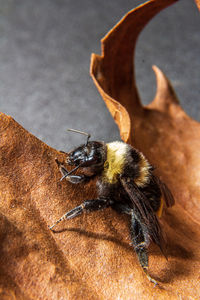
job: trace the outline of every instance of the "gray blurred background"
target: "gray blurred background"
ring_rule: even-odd
[[[68,151],[75,145],[82,143],[84,137],[71,133],[66,133],[66,129],[71,127],[92,133],[93,138],[109,141],[119,138],[118,130],[104,104],[89,75],[90,57],[92,52],[100,54],[100,39],[131,9],[142,3],[142,1],[128,0],[10,0],[0,0],[0,111],[10,115],[25,128],[52,147]],[[200,71],[200,16],[193,0],[182,0],[163,11],[152,20],[144,30],[139,39],[136,50],[136,74],[139,91],[144,104],[149,103],[154,97],[156,87],[154,74],[151,67],[154,63],[161,68],[170,79],[183,106],[187,113],[200,122],[200,101],[199,97],[200,87],[199,75]]]

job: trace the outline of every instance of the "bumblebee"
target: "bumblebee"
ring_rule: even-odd
[[[89,180],[97,175],[97,182],[98,198],[89,200],[85,200],[82,204],[67,212],[49,228],[52,230],[54,226],[65,219],[71,219],[80,215],[84,212],[90,212],[110,207],[120,213],[129,215],[130,219],[130,233],[132,244],[136,253],[140,264],[147,276],[149,280],[155,284],[158,284],[148,273],[148,248],[151,240],[158,245],[165,257],[165,244],[161,228],[158,219],[162,214],[164,203],[168,208],[174,204],[174,199],[169,189],[158,177],[153,174],[154,169],[142,153],[130,145],[120,141],[106,143],[99,141],[90,141],[90,135],[86,133],[72,129],[68,130],[83,134],[87,136],[86,143],[78,147],[69,153],[66,163],[74,167],[70,172],[57,160],[62,176],[61,181],[65,178],[73,184],[90,181]],[[73,173],[81,167],[83,173],[79,175]]]

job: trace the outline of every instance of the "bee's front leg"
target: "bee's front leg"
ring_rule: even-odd
[[[87,181],[88,179],[89,181],[89,177],[82,174],[80,175],[70,175],[65,177],[67,181],[72,182],[70,183],[76,184]],[[56,162],[62,175],[63,176],[67,175],[69,172],[66,167],[62,166],[64,165],[56,159],[55,160]]]

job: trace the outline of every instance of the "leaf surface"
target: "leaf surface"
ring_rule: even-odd
[[[154,0],[143,4],[127,14],[107,35],[102,41],[102,56],[92,55],[91,74],[114,119],[118,125],[122,138],[141,150],[157,168],[157,174],[168,184],[176,199],[176,205],[165,213],[162,223],[167,239],[168,262],[153,243],[150,248],[150,274],[162,282],[156,289],[147,279],[140,267],[130,243],[129,234],[129,221],[126,216],[118,214],[110,209],[81,216],[75,219],[60,223],[56,228],[57,232],[53,233],[47,228],[68,210],[79,204],[84,200],[96,197],[95,181],[83,185],[75,186],[66,181],[60,182],[60,173],[54,158],[64,163],[67,154],[58,152],[39,140],[24,129],[10,117],[0,113],[0,236],[1,240],[0,299],[144,299],[198,299],[199,295],[200,243],[199,206],[200,125],[186,115],[180,106],[169,80],[157,67],[153,67],[157,80],[157,91],[154,101],[147,107],[142,107],[134,80],[134,66],[132,62],[137,38],[144,26],[162,9],[175,2],[171,0]]]

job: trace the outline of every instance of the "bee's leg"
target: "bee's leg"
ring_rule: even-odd
[[[70,175],[66,177],[65,177],[67,181],[72,182],[70,183],[77,184],[82,182],[86,182],[90,178],[84,175]]]
[[[132,211],[131,218],[131,239],[140,264],[146,274],[148,279],[157,286],[157,282],[148,274],[148,248],[150,240],[148,233],[142,222],[143,221],[139,219],[141,218],[137,216],[134,211]]]
[[[66,177],[66,180],[74,184],[76,184],[87,181],[89,178],[90,177],[80,174],[82,175],[70,175]],[[66,167],[63,166],[61,162],[60,163],[57,159],[55,160],[56,162],[59,167],[60,173],[61,171],[62,176],[65,176],[69,172]]]
[[[120,213],[124,213],[130,215],[131,215],[131,240],[138,258],[139,262],[147,276],[148,279],[156,285],[157,283],[148,273],[148,251],[147,251],[149,244],[150,241],[149,236],[139,216],[137,216],[134,210],[127,205],[128,204],[118,202],[114,202],[112,206],[113,209]]]
[[[83,213],[84,212],[91,212],[93,211],[102,209],[107,207],[111,205],[113,202],[112,200],[103,198],[96,198],[98,199],[88,200],[84,201],[82,204],[69,211],[63,215],[60,219],[55,222],[55,224],[50,227],[49,227],[52,231],[52,228],[63,220],[66,219],[71,219]]]

